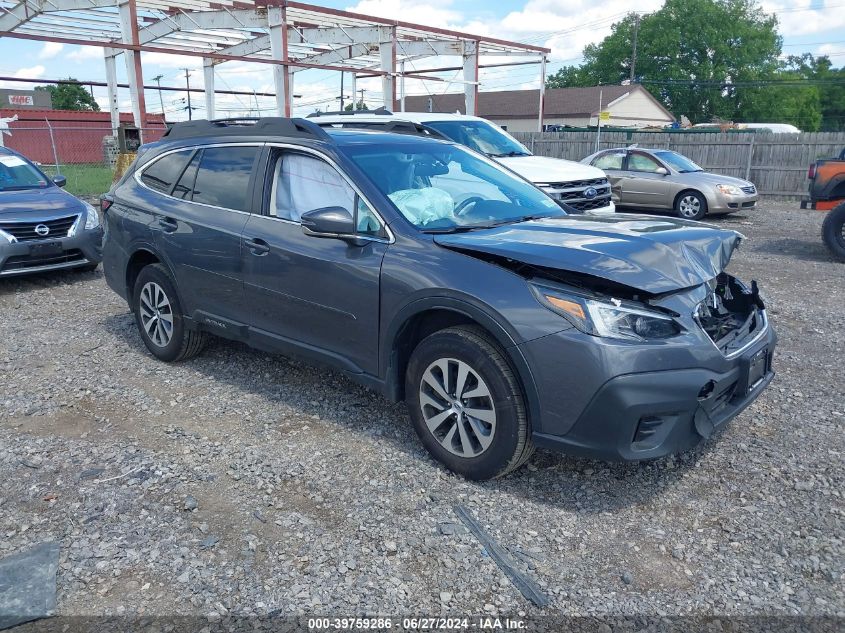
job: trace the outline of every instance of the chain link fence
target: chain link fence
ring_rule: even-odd
[[[117,137],[111,126],[75,124],[73,126],[52,124],[47,121],[41,122],[28,121],[23,124],[11,123],[7,134],[2,134],[1,144],[16,151],[37,164],[48,176],[63,175],[67,178],[66,190],[77,196],[98,196],[107,191],[111,186],[119,152]],[[166,127],[142,128],[143,142],[150,142],[160,139]]]

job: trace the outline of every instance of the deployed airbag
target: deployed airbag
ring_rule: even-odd
[[[393,192],[388,196],[404,216],[416,226],[423,226],[442,219],[454,220],[454,201],[451,195],[443,189],[430,187],[422,189],[406,189]]]

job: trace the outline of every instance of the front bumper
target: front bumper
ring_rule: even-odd
[[[774,330],[769,324],[762,335],[735,357],[727,358],[713,346],[669,352],[660,348],[622,351],[596,350],[591,361],[570,345],[556,349],[553,339],[562,335],[539,338],[536,348],[524,350],[538,356],[529,361],[534,366],[542,419],[535,425],[534,442],[539,446],[571,454],[606,460],[637,460],[650,459],[690,449],[728,423],[757,398],[773,378],[772,360],[777,340]],[[549,358],[559,354],[554,379],[550,380],[546,374],[553,366],[548,362],[535,364],[540,357]],[[561,367],[560,358],[568,358],[567,366],[578,368],[570,373]],[[654,371],[641,371],[645,368],[658,368]],[[529,349],[535,342],[524,344]],[[566,354],[567,347],[574,354]]]
[[[79,229],[73,236],[50,240],[27,241],[8,243],[0,241],[0,278],[74,268],[99,263],[102,259],[102,247],[103,229],[99,227],[92,230]],[[44,245],[51,244],[49,248]]]
[[[716,192],[708,201],[708,212],[716,214],[723,213],[730,213],[745,210],[751,210],[756,208],[759,198],[759,194],[734,196],[727,195]]]

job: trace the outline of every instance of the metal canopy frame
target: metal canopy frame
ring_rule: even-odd
[[[117,55],[124,55],[136,126],[143,127],[145,115],[141,51],[203,58],[207,116],[213,119],[215,66],[228,60],[272,65],[278,115],[290,117],[292,106],[292,86],[295,73],[309,68],[351,73],[353,96],[357,76],[381,76],[383,105],[393,110],[397,102],[397,76],[402,87],[401,103],[404,107],[404,77],[432,81],[447,81],[421,73],[405,72],[406,63],[436,55],[462,56],[462,72],[467,113],[478,114],[479,57],[539,57],[541,87],[538,126],[542,131],[542,102],[547,48],[451,30],[366,15],[287,0],[268,0],[211,2],[204,0],[0,0],[0,37],[103,47],[112,125],[115,129],[119,124],[116,65]]]

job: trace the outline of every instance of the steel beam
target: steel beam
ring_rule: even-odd
[[[118,87],[116,69],[116,58],[113,49],[106,48],[104,51],[104,58],[106,73],[109,108],[112,132],[115,136],[120,123],[119,114]]]
[[[358,57],[368,55],[378,50],[378,44],[374,42],[375,43],[359,44],[345,46],[332,50],[297,59],[292,61],[293,64],[301,63],[324,64],[334,64]]]
[[[251,9],[238,9],[225,11],[208,11],[176,13],[151,24],[140,31],[140,43],[145,44],[165,36],[176,31],[184,31],[226,29],[262,28],[267,27],[267,16]]]
[[[396,31],[394,27],[379,27],[379,42],[380,68],[384,73],[382,76],[382,99],[384,107],[392,111],[395,109],[396,88],[395,84],[396,64]]]
[[[250,39],[234,45],[216,51],[226,55],[239,56],[247,56],[255,54],[259,52],[271,49],[271,39],[269,35],[265,35]],[[214,63],[222,63],[216,61]]]
[[[545,92],[546,74],[546,64],[547,60],[545,54],[541,60],[540,76],[539,103],[538,126],[538,131],[543,133],[544,123]]]
[[[290,116],[290,93],[289,88],[290,78],[288,70],[287,29],[285,7],[268,7],[268,19],[270,31],[271,57],[282,64],[275,64],[272,70],[276,94],[276,103],[278,116]]]
[[[457,56],[463,54],[463,46],[461,41],[411,41],[399,40],[399,51],[408,56],[419,56],[452,55]]]
[[[381,27],[319,27],[317,28],[301,28],[291,29],[290,38],[290,44],[318,44],[335,45],[362,44],[379,42]]]
[[[210,120],[215,118],[215,96],[214,92],[215,86],[215,76],[213,60],[207,59],[203,59],[204,83],[204,89],[206,112],[206,118]]]
[[[25,0],[8,9],[4,8],[4,12],[0,17],[0,32],[5,31],[10,31],[36,17],[41,10],[42,6],[42,2],[38,0]]]
[[[463,41],[463,72],[465,99],[465,113],[468,115],[478,116],[479,67],[478,41]]]
[[[140,52],[133,50],[125,50],[125,56],[127,76],[130,89],[134,123],[140,129],[143,141],[143,129],[146,124],[146,112],[143,85],[143,79]],[[121,25],[122,40],[124,44],[139,45],[138,21],[135,0],[127,0],[118,5]]]

